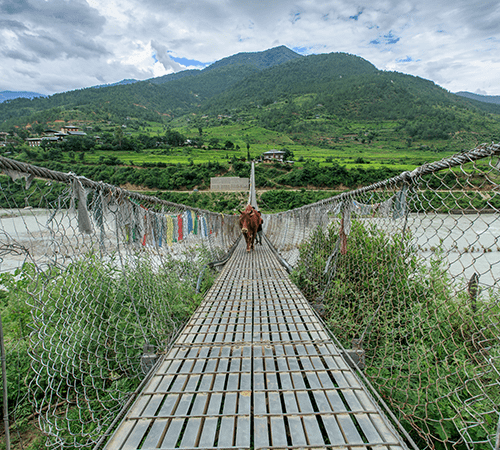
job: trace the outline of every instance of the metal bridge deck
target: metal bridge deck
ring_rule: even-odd
[[[259,245],[253,253],[247,254],[241,243],[198,309],[106,446],[108,450],[196,448],[208,449],[217,448],[263,449],[280,448],[318,448],[392,450],[407,448],[387,422],[340,354],[298,288],[293,284],[268,247]]]

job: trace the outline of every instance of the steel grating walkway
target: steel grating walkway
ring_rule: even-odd
[[[344,360],[303,296],[288,276],[268,247],[259,245],[253,253],[247,254],[242,241],[199,307],[106,446],[108,450],[196,448],[208,449],[217,448],[264,449],[281,448],[317,448],[391,450],[406,448],[402,440],[388,423]]]

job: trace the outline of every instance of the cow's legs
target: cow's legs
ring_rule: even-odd
[[[249,232],[245,232],[244,234],[246,243],[246,248],[247,252],[250,252],[251,246],[250,234]]]

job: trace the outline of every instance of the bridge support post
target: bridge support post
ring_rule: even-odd
[[[157,360],[157,356],[155,352],[155,346],[148,344],[144,344],[143,349],[144,353],[141,357],[141,362],[140,360],[141,368],[143,374],[147,374],[155,365]]]
[[[353,369],[358,369],[362,370],[366,367],[365,362],[365,352],[361,345],[361,339],[352,339],[352,349],[346,350],[341,352],[342,356],[348,365]]]

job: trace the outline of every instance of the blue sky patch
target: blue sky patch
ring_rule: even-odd
[[[359,17],[362,13],[362,11],[361,11],[357,13],[357,15],[350,16],[349,18],[353,20],[357,21]]]
[[[171,60],[185,66],[199,66],[203,67],[207,64],[196,60],[195,60],[179,57],[174,57],[171,55],[169,55]]]
[[[406,56],[406,58],[397,59],[396,62],[401,63],[413,62],[414,61],[412,57],[410,56]]]
[[[384,37],[386,40],[386,44],[393,44],[397,43],[400,39],[399,37],[395,37],[392,33],[392,31],[391,30],[388,34],[384,35]]]
[[[391,29],[386,35],[380,36],[376,39],[370,41],[370,44],[374,45],[378,45],[382,44],[387,45],[391,45],[395,44],[400,41],[400,37],[394,36]]]
[[[308,53],[309,49],[306,47],[293,47],[292,50],[297,53],[303,55],[309,54]]]
[[[301,19],[301,14],[302,13],[298,12],[292,15],[292,19],[291,20],[292,24],[295,23]]]

